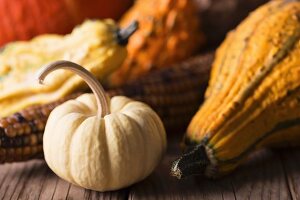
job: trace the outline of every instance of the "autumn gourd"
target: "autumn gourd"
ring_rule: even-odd
[[[64,36],[51,34],[42,35],[26,42],[17,42],[11,43],[4,48],[3,52],[0,53],[0,115],[2,117],[11,114],[31,105],[42,104],[56,100],[78,90],[84,90],[86,86],[84,85],[83,81],[69,72],[58,71],[50,75],[52,80],[50,84],[46,86],[37,85],[32,83],[32,78],[42,65],[52,61],[62,59],[76,62],[84,66],[89,71],[93,73],[98,79],[103,80],[113,71],[121,65],[126,56],[126,46],[128,38],[137,29],[137,23],[133,22],[130,26],[125,29],[120,30],[113,20],[96,20],[92,21],[87,21],[74,29],[72,33]]]
[[[166,147],[166,134],[162,123],[159,117],[150,107],[143,103],[135,101],[123,96],[115,96],[111,100],[106,96],[102,87],[95,77],[81,66],[71,62],[63,61],[48,64],[41,72],[39,76],[40,81],[43,82],[44,78],[51,72],[57,69],[68,69],[73,71],[80,76],[88,83],[94,94],[85,94],[78,97],[77,99],[68,101],[57,107],[51,112],[46,125],[43,141],[43,146],[45,159],[50,168],[60,177],[74,184],[90,189],[101,191],[113,190],[125,187],[141,180],[150,174],[159,162]]]
[[[172,174],[179,178],[195,174],[203,174],[210,177],[216,177],[231,172],[244,161],[252,150],[266,147],[300,145],[300,32],[300,1],[293,0],[289,1],[283,0],[278,0],[270,2],[259,8],[240,24],[236,29],[229,33],[226,39],[217,51],[211,75],[209,86],[206,92],[206,100],[192,119],[185,136],[185,143],[188,149],[184,155],[173,163]]]
[[[88,18],[94,19],[105,18],[112,18],[116,20],[127,10],[132,3],[132,0],[112,0],[108,1],[104,0],[53,0],[49,1],[33,0],[0,0],[0,16],[1,20],[0,27],[0,46],[1,46],[8,42],[19,40],[26,40],[40,34],[49,33],[65,34],[70,32],[75,26],[81,23]]]
[[[133,20],[137,20],[140,24],[139,28],[129,40],[127,47],[128,51],[128,55],[120,68],[109,77],[108,84],[111,86],[117,86],[138,78],[152,70],[158,69],[169,66],[174,63],[181,61],[192,55],[203,43],[203,35],[200,30],[200,22],[194,1],[188,0],[137,0],[132,8],[121,18],[120,23],[121,27],[126,27]]]

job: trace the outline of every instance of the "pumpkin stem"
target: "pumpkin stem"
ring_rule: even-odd
[[[87,83],[93,92],[96,98],[98,109],[98,114],[96,114],[100,117],[104,117],[106,115],[110,114],[110,111],[106,94],[104,89],[96,77],[83,67],[75,63],[68,61],[60,60],[62,61],[56,61],[45,65],[39,73],[38,78],[40,84],[43,84],[44,80],[48,74],[58,69],[65,69],[70,70],[81,76],[83,80]]]
[[[206,167],[209,165],[209,160],[207,156],[205,148],[203,144],[199,144],[201,145],[193,146],[192,148],[188,149],[186,153],[181,156],[180,158],[173,162],[171,169],[171,175],[176,177],[179,179],[189,176],[194,175],[203,175],[205,172]]]
[[[123,29],[118,30],[117,33],[117,41],[119,45],[127,45],[128,41],[128,40],[133,33],[138,29],[138,23],[137,21],[133,21],[129,26]]]

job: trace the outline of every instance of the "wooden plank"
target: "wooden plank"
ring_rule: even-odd
[[[230,177],[235,193],[236,199],[291,199],[288,184],[285,177],[285,173],[279,155],[268,150],[264,150],[255,153],[251,156],[248,162],[235,173]]]
[[[57,200],[66,199],[68,195],[70,187],[71,187],[71,184],[62,179],[59,178],[57,182],[56,188],[53,196],[53,200]]]
[[[169,173],[171,163],[178,155],[178,153],[172,153],[168,152],[170,153],[166,156],[161,164],[155,171],[152,175],[140,183],[133,186],[132,187],[129,194],[129,199],[134,200],[139,199],[143,200],[162,199],[168,199],[172,200],[181,199],[199,200],[203,199],[207,200],[214,199],[235,199],[233,190],[231,185],[227,179],[216,181],[211,180],[201,177],[194,178],[192,177],[180,180],[174,179],[176,178],[170,176]]]
[[[54,194],[53,196],[53,200],[67,199],[70,200],[120,200],[127,199],[126,197],[129,193],[125,190],[116,191],[108,192],[98,192],[84,189],[84,188],[71,184],[61,179],[59,179],[57,183],[56,189]]]
[[[300,149],[287,149],[281,151],[281,157],[283,162],[283,166],[285,170],[286,176],[288,182],[291,195],[293,198],[294,199],[300,199]]]
[[[170,166],[172,161],[178,156],[178,153],[169,152],[161,164],[150,177],[140,183],[133,186],[130,191],[129,199],[133,200],[138,199],[144,200],[159,199],[219,199],[291,199],[288,186],[285,177],[280,158],[269,151],[261,151],[261,152],[254,154],[247,163],[242,166],[234,173],[222,178],[215,180],[209,180],[202,177],[187,178],[183,180],[177,180],[169,175]]]
[[[76,186],[72,184],[68,193],[67,198],[67,199],[71,200],[76,199],[80,199],[85,200],[89,199],[89,192],[90,194],[89,190],[86,190],[78,186]]]
[[[73,200],[73,199],[92,200],[109,200],[107,199],[116,200],[123,200],[127,199],[128,193],[128,189],[118,190],[119,191],[103,192],[99,192],[90,190],[86,190],[78,186],[73,185],[72,184],[68,194],[67,199]]]
[[[0,165],[0,199],[13,199],[28,199],[33,200],[37,199],[46,200],[52,199],[56,200],[60,199],[81,200],[87,199],[94,200],[123,200],[127,199],[128,195],[128,191],[127,189],[116,191],[103,193],[89,190],[73,185],[63,180],[58,177],[49,169],[44,161],[29,161],[29,162],[10,164]]]
[[[41,189],[41,191],[39,195],[39,199],[44,200],[54,199],[53,198],[54,194],[56,189],[59,178],[47,167],[44,168],[47,168],[47,174],[46,174],[44,183]]]
[[[94,191],[90,191],[89,198],[89,200],[123,200],[128,199],[128,189],[123,189],[123,190],[107,192],[102,192],[104,193]]]
[[[173,161],[175,157],[167,156],[157,170],[148,178],[139,184],[134,185],[130,190],[129,199],[145,199],[149,200],[154,199],[192,199],[208,199],[234,199],[234,193],[231,185],[227,183],[227,180],[214,181],[199,177],[195,178],[187,178],[182,180],[178,180],[173,177],[170,177],[169,172],[170,165],[171,161]]]
[[[102,193],[88,190],[73,185],[59,178],[49,169],[44,161],[33,161],[15,164],[6,164],[0,166],[0,199],[72,199],[101,200],[114,199],[118,200],[133,199],[193,199],[226,199],[292,199],[300,199],[300,172],[299,168],[300,158],[300,150],[294,150],[281,153],[273,153],[270,151],[262,151],[255,154],[250,158],[248,162],[241,167],[235,172],[223,178],[216,180],[209,180],[202,177],[188,178],[181,180],[177,180],[169,175],[170,164],[179,154],[177,145],[179,140],[175,140],[169,146],[169,150],[167,155],[159,166],[152,175],[143,181],[134,185],[127,189],[111,192],[106,192]]]
[[[0,188],[2,187],[3,183],[5,180],[10,170],[10,166],[7,164],[1,166],[0,164]]]
[[[39,199],[41,191],[43,187],[48,170],[47,171],[46,163],[43,161],[36,161],[34,162],[30,162],[23,164],[29,166],[27,167],[32,167],[32,172],[29,177],[27,177],[23,184],[16,188],[16,189],[12,197],[12,199],[26,199],[35,200]]]
[[[26,180],[30,175],[32,172],[32,163],[30,163],[27,165],[22,164],[18,163],[19,164],[7,164],[11,169],[9,170],[5,179],[2,183],[2,185],[0,189],[0,199],[11,199],[13,196],[16,190],[18,190],[24,186]]]

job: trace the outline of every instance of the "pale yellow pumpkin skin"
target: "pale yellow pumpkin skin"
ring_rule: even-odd
[[[119,189],[128,186],[141,180],[148,176],[159,163],[166,148],[166,134],[162,123],[159,117],[150,107],[143,103],[135,101],[125,97],[119,96],[113,97],[110,102],[110,113],[102,118],[97,115],[97,105],[95,96],[92,94],[84,94],[76,99],[68,101],[54,109],[50,115],[46,126],[43,140],[44,144],[43,146],[45,159],[50,168],[60,177],[74,184],[90,189],[100,191],[107,191]]]

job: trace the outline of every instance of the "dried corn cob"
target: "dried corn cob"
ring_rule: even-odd
[[[173,67],[154,72],[136,81],[127,84],[119,88],[114,88],[107,91],[110,96],[123,95],[142,101],[150,105],[159,115],[162,119],[167,130],[170,132],[174,130],[184,129],[193,115],[197,110],[202,99],[209,76],[210,65],[213,58],[213,54],[206,54],[208,55],[199,56],[177,65]],[[22,161],[28,160],[34,158],[38,158],[42,156],[42,140],[44,128],[48,117],[51,111],[58,105],[67,100],[79,96],[79,94],[75,94],[68,97],[52,103],[48,104],[32,106],[10,116],[0,119],[0,163]]]
[[[42,143],[43,133],[47,119],[51,111],[58,105],[65,101],[79,96],[79,92],[78,94],[74,94],[55,102],[43,105],[38,105],[29,107],[19,112],[7,117],[0,119],[0,163],[9,162],[24,161],[33,158],[37,158],[42,156]]]
[[[123,95],[146,103],[154,109],[162,119],[166,128],[169,132],[173,130],[185,129],[189,121],[199,106],[199,105],[202,100],[203,95],[209,75],[210,64],[213,57],[211,53],[206,55],[196,57],[168,69],[159,70],[141,78],[137,81],[132,82],[119,88],[108,91],[111,96],[116,95]]]

